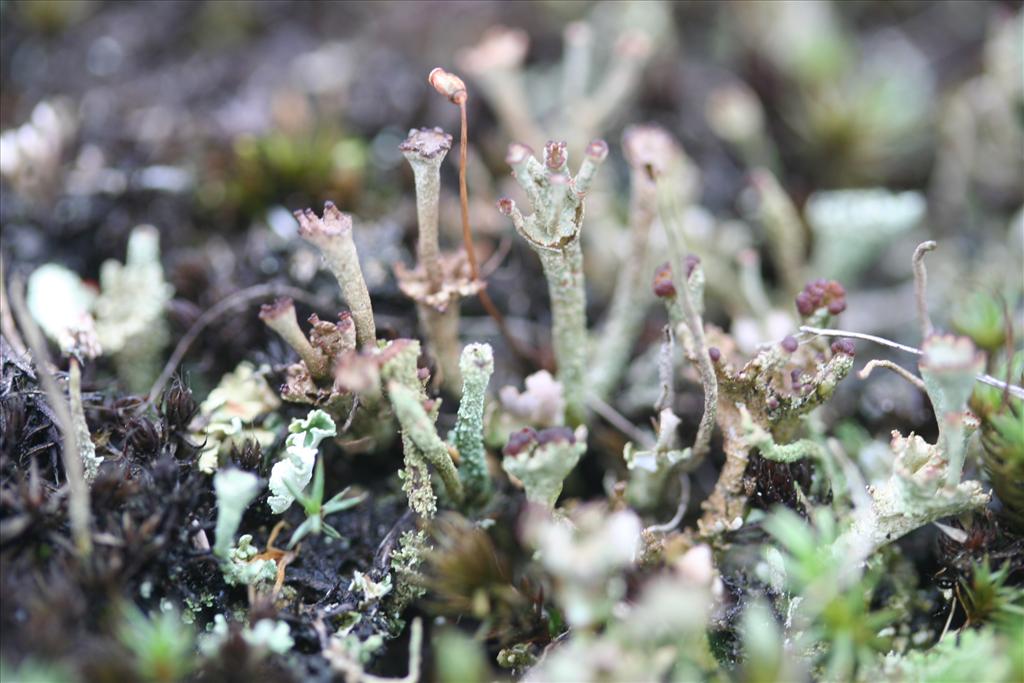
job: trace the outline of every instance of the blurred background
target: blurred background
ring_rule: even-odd
[[[503,160],[508,143],[517,139],[538,149],[549,136],[568,139],[572,155],[593,136],[609,140],[613,161],[588,212],[586,247],[592,319],[598,320],[607,303],[626,233],[629,171],[621,153],[621,132],[630,123],[657,122],[680,141],[692,168],[687,230],[709,273],[711,319],[734,328],[754,315],[750,345],[771,334],[765,316],[730,298],[739,270],[735,255],[752,248],[773,303],[789,307],[794,283],[813,276],[838,278],[852,291],[845,327],[900,336],[914,331],[908,257],[919,240],[937,238],[943,247],[931,257],[936,315],[948,319],[962,303],[998,312],[1005,296],[1013,309],[1020,292],[1022,172],[1021,18],[1019,2],[375,2],[371,3],[7,1],[1,2],[0,215],[4,269],[26,273],[47,260],[63,264],[89,282],[108,258],[123,260],[129,231],[143,223],[158,228],[166,276],[174,289],[170,322],[176,339],[204,309],[244,286],[283,279],[315,291],[316,256],[297,241],[291,211],[331,200],[356,216],[357,236],[372,294],[396,333],[413,334],[412,304],[396,292],[390,265],[409,256],[416,225],[411,174],[397,147],[411,126],[440,126],[457,136],[458,110],[428,87],[425,76],[436,65],[458,72],[469,82],[471,216],[485,260],[491,259],[491,293],[525,337],[542,344],[547,306],[535,259],[493,207],[497,196],[516,193]],[[194,359],[200,384],[270,343],[255,317],[218,323]],[[772,191],[782,192],[798,210],[799,240],[788,246],[775,242],[765,212]],[[458,244],[454,153],[445,170],[444,241]],[[463,338],[494,339],[494,327],[473,302],[467,302]],[[876,189],[865,195],[829,194],[829,190]],[[778,182],[752,183],[757,168]],[[321,275],[316,281],[332,297],[333,282]]]
[[[398,147],[411,127],[438,126],[457,137],[459,111],[427,84],[427,74],[438,65],[463,76],[468,86],[470,216],[489,293],[533,358],[517,358],[475,298],[462,301],[461,341],[491,342],[497,363],[492,389],[515,387],[551,358],[548,293],[537,258],[494,207],[499,196],[511,195],[528,211],[504,161],[509,142],[523,142],[539,152],[547,139],[566,140],[573,170],[588,140],[605,138],[612,152],[587,200],[583,233],[589,321],[597,347],[607,326],[615,282],[631,252],[630,208],[638,169],[622,151],[630,125],[655,123],[670,136],[652,155],[682,153],[677,197],[686,247],[700,256],[707,277],[705,320],[731,334],[738,360],[796,330],[795,296],[809,279],[831,278],[845,285],[847,307],[837,325],[919,346],[911,263],[915,245],[932,238],[940,245],[928,257],[930,307],[936,328],[968,335],[989,354],[988,372],[1005,377],[999,354],[1011,341],[1020,349],[1024,254],[1024,27],[1021,2],[869,0],[834,2],[367,2],[0,0],[0,284],[28,280],[28,304],[39,322],[101,292],[110,326],[131,320],[134,336],[84,368],[85,401],[101,449],[156,435],[137,399],[204,311],[249,287],[272,283],[298,290],[300,314],[333,319],[340,308],[337,282],[320,268],[320,254],[299,239],[293,211],[332,201],[354,216],[354,231],[381,338],[420,337],[414,303],[395,286],[394,263],[412,264],[417,230],[413,176]],[[887,435],[896,428],[934,438],[936,423],[923,393],[896,374],[876,372],[865,382],[850,376],[816,418],[858,458],[867,479],[889,475]],[[291,354],[255,315],[269,296],[215,317],[184,357],[183,373],[200,401],[237,367],[251,376],[257,366],[278,384]],[[627,350],[604,396],[629,426],[648,424],[659,392],[658,355],[665,315],[645,281],[633,298]],[[61,631],[58,615],[73,595],[99,600],[97,591],[62,593],[25,571],[25,583],[4,583],[5,595],[50,598],[33,604],[41,626],[4,642],[63,652],[89,641],[83,623]],[[568,497],[593,498],[624,469],[625,433],[603,417],[592,421],[587,455],[564,489]],[[442,170],[442,246],[460,246],[457,153],[450,153]],[[336,459],[345,483],[393,482],[396,458]],[[691,442],[704,402],[693,372],[676,397],[684,442]],[[714,488],[720,448],[693,475],[692,509]],[[912,368],[916,357],[857,341],[857,370],[869,358],[886,358]],[[646,274],[664,259],[663,230],[652,230]],[[33,391],[4,378],[13,416]],[[909,539],[930,563],[936,531]],[[38,448],[25,436],[26,457],[48,454],[56,473],[56,445]],[[3,351],[4,377],[31,373]],[[354,532],[369,563],[377,536]],[[457,402],[446,398],[438,425],[447,431]],[[0,452],[19,438],[14,428],[0,430]],[[267,453],[282,430],[272,423],[265,431]],[[387,529],[405,503],[383,510]],[[7,340],[14,325],[3,309],[0,321]],[[0,474],[20,477],[11,457]],[[97,661],[119,660],[101,648]],[[291,405],[280,416],[306,414]]]

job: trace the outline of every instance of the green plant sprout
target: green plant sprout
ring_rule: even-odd
[[[286,439],[286,448],[282,458],[272,468],[269,485],[272,494],[268,500],[268,504],[274,514],[281,514],[289,508],[294,500],[293,489],[302,491],[309,483],[312,476],[319,445],[322,440],[336,434],[335,424],[325,412],[320,410],[312,410],[305,420],[294,419],[289,426],[289,435]]]
[[[305,521],[296,528],[289,541],[288,548],[292,548],[308,535],[318,535],[322,533],[335,540],[343,540],[341,534],[324,520],[327,516],[353,507],[364,500],[365,495],[345,498],[351,487],[344,488],[325,503],[323,502],[324,490],[324,468],[322,459],[318,459],[315,466],[312,482],[308,493],[300,490],[291,479],[284,479],[284,484],[296,501],[300,504],[306,515]]]

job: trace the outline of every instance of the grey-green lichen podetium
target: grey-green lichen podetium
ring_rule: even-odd
[[[383,351],[390,356],[382,368],[382,375],[392,407],[401,427],[405,469],[399,473],[412,510],[422,517],[430,518],[436,513],[437,500],[432,487],[429,465],[434,465],[443,482],[449,498],[456,504],[461,504],[463,497],[463,487],[447,446],[438,436],[435,423],[440,401],[433,401],[429,408],[424,383],[417,368],[417,360],[420,354],[420,343],[415,340],[395,340]]]
[[[537,432],[530,428],[526,428],[512,435],[504,450],[503,469],[522,483],[528,501],[553,510],[563,487],[564,481],[586,450],[587,429],[581,425],[574,431],[564,427],[551,428]]]
[[[336,277],[355,324],[358,344],[362,348],[373,345],[376,340],[376,331],[371,301],[361,269],[352,232],[352,218],[342,212],[329,200],[325,204],[322,217],[318,217],[311,209],[293,212],[299,223],[299,233],[302,238],[319,249],[328,267]]]
[[[459,306],[462,298],[476,294],[483,286],[482,282],[473,278],[468,256],[464,249],[442,253],[439,241],[440,168],[451,145],[452,137],[438,128],[412,129],[400,148],[413,170],[415,179],[418,229],[416,268],[410,269],[397,262],[394,267],[396,279],[401,291],[416,302],[420,324],[426,336],[427,353],[436,361],[439,372],[436,376],[452,394],[457,392],[461,384],[459,365]]]
[[[463,484],[466,505],[484,505],[490,496],[492,488],[487,466],[483,436],[486,389],[494,369],[493,351],[489,344],[469,344],[463,349],[460,359],[460,367],[463,383],[463,391],[459,406],[456,424],[451,438],[460,456],[459,476]]]
[[[580,240],[584,209],[584,198],[592,183],[598,168],[608,156],[608,146],[603,140],[595,140],[589,144],[576,177],[569,175],[566,143],[550,141],[545,147],[543,164],[536,159],[529,148],[520,144],[510,145],[506,160],[512,168],[514,177],[523,189],[535,211],[524,217],[511,199],[503,198],[498,203],[499,210],[512,219],[515,229],[539,256],[548,285],[551,302],[553,347],[558,369],[558,377],[565,391],[567,421],[574,426],[585,421],[586,371],[586,353],[587,349],[583,257]]]

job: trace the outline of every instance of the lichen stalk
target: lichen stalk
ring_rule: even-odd
[[[461,376],[459,370],[459,341],[460,311],[454,301],[446,310],[440,311],[430,305],[421,303],[417,303],[417,315],[426,337],[427,352],[437,363],[440,379],[446,389],[453,392],[461,384]]]
[[[458,56],[458,67],[473,78],[494,110],[502,126],[515,138],[535,142],[540,142],[542,133],[535,124],[529,106],[530,98],[528,94],[522,67],[529,44],[529,37],[525,31],[498,26],[487,29],[478,45],[463,50]]]
[[[585,98],[577,102],[568,112],[575,129],[583,130],[587,134],[603,130],[619,111],[631,101],[630,95],[639,83],[642,71],[653,51],[653,45],[648,35],[637,29],[625,31],[620,35],[614,47],[615,56],[605,76],[589,93]]]
[[[574,426],[585,421],[586,379],[586,301],[582,251],[580,239],[584,209],[583,200],[600,165],[608,155],[607,144],[597,139],[590,144],[578,173],[566,183],[562,182],[567,162],[564,143],[549,142],[545,151],[545,165],[538,162],[524,145],[511,144],[507,158],[516,179],[531,200],[535,212],[524,217],[511,199],[503,199],[498,202],[499,211],[511,218],[517,231],[538,254],[548,286],[552,313],[552,344],[558,368],[558,378],[564,388],[567,421]]]
[[[722,429],[725,460],[712,493],[701,505],[704,514],[698,522],[698,528],[701,535],[707,537],[713,537],[727,530],[730,526],[742,524],[747,498],[743,488],[743,478],[748,462],[748,449],[740,434],[740,413],[736,407],[725,402],[717,413]]]
[[[418,230],[417,247],[417,264],[423,268],[433,291],[440,288],[443,278],[440,260],[439,231],[439,213],[440,167],[451,146],[451,136],[438,129],[411,130],[406,140],[400,145],[400,149],[413,170],[416,196]]]
[[[408,432],[403,428],[401,432],[404,469],[398,473],[403,482],[403,489],[407,495],[410,507],[415,513],[428,518],[436,514],[436,497],[433,491],[428,463]],[[381,377],[389,384],[397,382],[413,390],[421,401],[426,398],[422,383],[418,376],[417,361],[420,351],[418,342],[414,341],[401,349],[382,368]]]
[[[574,241],[558,252],[539,252],[544,274],[548,283],[551,303],[553,351],[558,365],[557,376],[565,391],[567,421],[571,424],[580,424],[585,420],[586,344],[586,298],[585,294],[582,250],[578,241]]]
[[[389,382],[388,393],[404,435],[407,435],[426,460],[436,468],[452,501],[459,505],[464,498],[462,485],[446,445],[437,434],[433,419],[428,415],[416,391],[396,382]]]
[[[325,204],[323,216],[319,217],[310,209],[294,212],[299,224],[300,236],[320,250],[329,268],[337,279],[344,298],[350,309],[356,326],[357,340],[361,347],[372,346],[376,340],[376,329],[370,297],[362,272],[352,232],[352,218],[341,212],[330,200]]]
[[[718,407],[718,382],[705,340],[703,320],[698,310],[698,304],[694,299],[690,281],[695,278],[699,280],[703,277],[698,261],[691,269],[687,267],[679,234],[681,230],[678,224],[678,213],[672,192],[662,175],[657,181],[662,224],[667,234],[675,272],[686,277],[686,282],[678,290],[680,294],[678,298],[692,346],[687,349],[690,359],[697,367],[704,390],[704,410],[692,450],[693,464],[699,463],[708,450]]]
[[[576,21],[566,26],[563,32],[563,40],[565,47],[563,62],[562,85],[562,106],[569,111],[586,93],[591,71],[593,46],[593,31],[585,21]]]
[[[467,503],[484,504],[491,494],[491,481],[488,471],[483,436],[486,389],[494,369],[493,351],[488,344],[470,344],[463,349],[460,360],[463,382],[463,390],[454,431],[454,444],[460,455],[459,475],[464,487]]]
[[[400,148],[413,170],[415,180],[418,228],[417,251],[417,268],[411,272],[396,266],[400,289],[416,301],[419,321],[427,339],[427,350],[439,368],[437,376],[451,392],[457,391],[460,383],[458,359],[459,339],[459,301],[462,295],[457,281],[460,274],[451,272],[450,264],[455,262],[453,255],[442,256],[439,241],[439,213],[440,167],[452,145],[452,137],[438,128],[412,129]],[[473,264],[470,263],[470,282],[475,281]],[[459,100],[464,100],[464,91],[460,91]],[[467,259],[472,256],[467,248]]]
[[[791,293],[798,292],[802,284],[803,270],[806,241],[803,225],[798,212],[792,201],[771,171],[762,168],[752,171],[751,180],[757,194],[757,207],[755,212],[765,229],[772,255],[779,271],[784,279],[787,291]]]

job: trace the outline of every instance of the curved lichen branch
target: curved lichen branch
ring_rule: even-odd
[[[655,124],[630,126],[623,135],[622,148],[630,168],[629,231],[628,252],[622,260],[605,322],[600,332],[589,374],[590,391],[597,397],[607,398],[620,379],[640,331],[651,297],[646,287],[650,259],[649,248],[651,228],[657,215],[657,197],[656,186],[651,170],[668,168],[680,163],[682,151],[668,132]]]
[[[388,394],[402,429],[426,460],[437,469],[451,499],[458,505],[463,499],[463,488],[450,454],[446,445],[438,436],[434,422],[427,413],[416,391],[394,381],[388,383]]]
[[[572,178],[568,173],[568,159],[565,143],[550,141],[545,147],[543,164],[537,160],[526,145],[514,144],[510,146],[506,160],[512,168],[514,176],[532,203],[533,213],[527,216],[521,214],[512,200],[504,198],[498,201],[498,210],[511,218],[516,230],[540,258],[548,286],[552,313],[552,343],[558,368],[558,378],[564,389],[567,406],[567,417],[571,424],[581,424],[585,419],[586,375],[586,301],[582,253],[580,239],[584,210],[584,199],[598,168],[608,156],[608,144],[596,139],[588,147],[578,173]]]
[[[924,383],[921,379],[904,368],[888,360],[876,359],[868,362],[858,374],[858,377],[863,380],[868,378],[876,367],[884,368],[896,373],[923,392],[927,391],[926,390]]]
[[[375,344],[376,338],[375,323],[369,293],[361,269],[352,233],[352,218],[342,212],[329,200],[325,205],[322,217],[317,217],[312,209],[293,212],[299,223],[299,235],[320,250],[328,266],[338,281],[344,298],[351,310],[356,329],[358,343],[362,347]]]
[[[936,241],[929,240],[918,245],[915,250],[912,259],[915,289],[915,298],[922,339],[926,338],[931,335],[934,329],[929,314],[927,304],[927,273],[924,258],[926,253],[935,249],[937,245]]]
[[[827,452],[821,444],[810,439],[798,439],[792,442],[784,444],[776,443],[770,432],[754,422],[748,410],[744,406],[740,406],[741,426],[742,437],[748,446],[757,448],[761,456],[768,460],[785,463],[791,463],[806,458],[812,458],[823,462],[827,457]]]
[[[681,239],[682,229],[677,197],[666,176],[662,175],[656,178],[658,189],[660,215],[662,224],[668,238],[674,273],[685,275],[686,279],[684,286],[676,288],[684,322],[689,335],[689,343],[686,350],[690,359],[697,367],[704,390],[704,410],[692,450],[692,462],[695,466],[709,450],[712,432],[714,428],[718,403],[718,382],[705,339],[703,321],[697,307],[702,307],[702,301],[695,301],[690,283],[694,280],[702,283],[703,276],[698,259],[684,257]]]
[[[922,355],[922,350],[909,346],[878,336],[862,333],[830,328],[823,328],[805,325],[798,328],[801,333],[833,337],[847,337],[869,341],[892,348],[917,355]],[[1024,387],[1010,384],[988,374],[976,374],[975,380],[1007,392],[1017,398],[1024,399]]]

